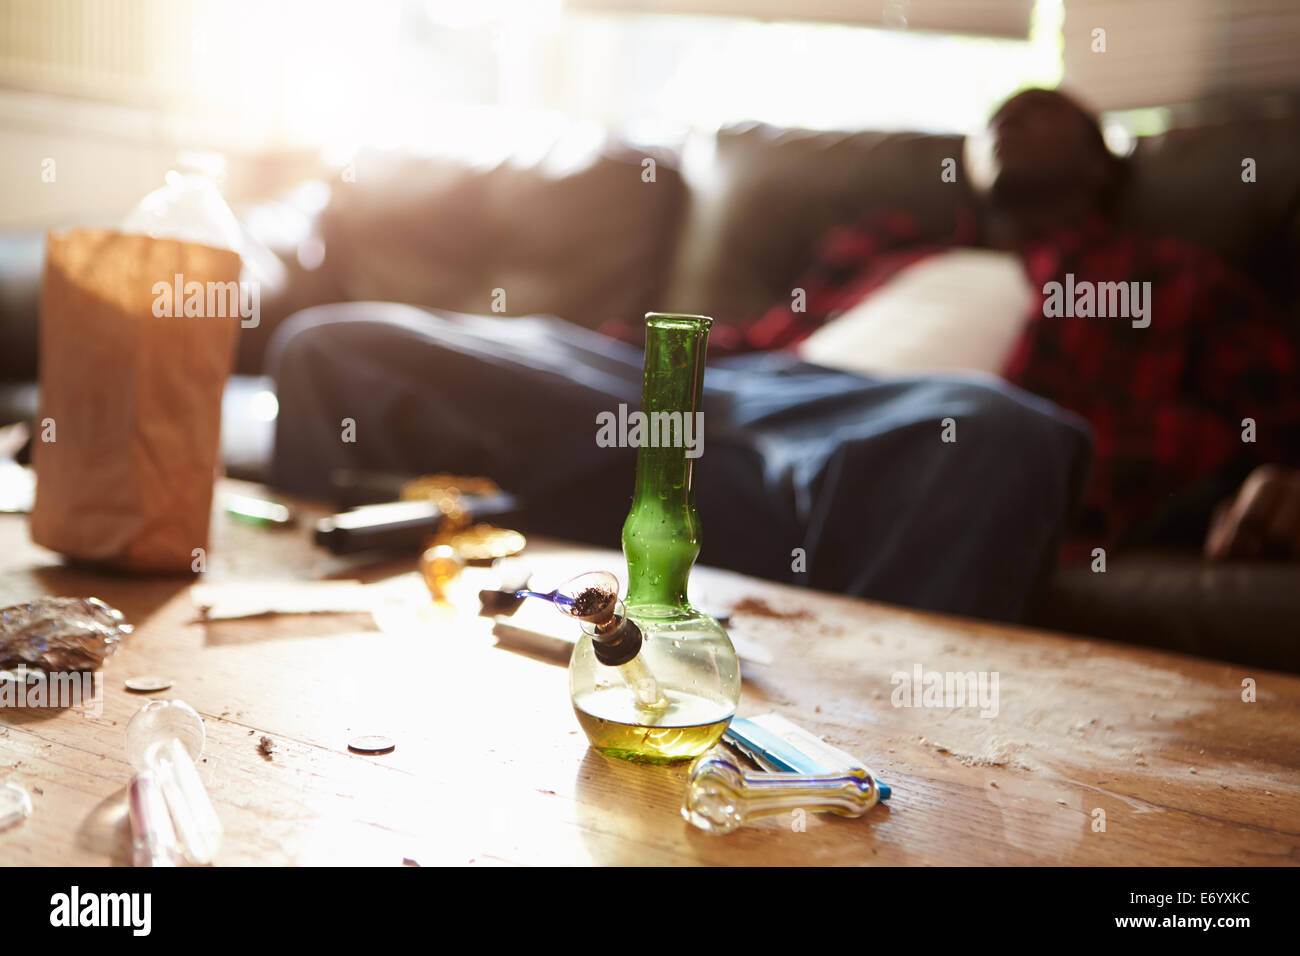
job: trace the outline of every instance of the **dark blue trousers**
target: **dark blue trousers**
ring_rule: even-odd
[[[993,379],[940,377],[879,380],[805,363],[781,352],[720,360],[705,373],[703,456],[696,461],[696,503],[703,530],[701,562],[757,576],[925,609],[1014,621],[1051,564],[1086,475],[1090,446],[1086,425],[1050,403]],[[437,313],[399,304],[362,302],[310,308],[287,320],[272,342],[271,363],[280,405],[271,483],[298,493],[325,494],[332,470],[346,468],[409,473],[447,472],[488,476],[526,502],[520,529],[616,548],[633,489],[636,449],[597,446],[597,413],[640,406],[642,350],[550,317],[506,318]],[[356,423],[346,442],[345,419]]]

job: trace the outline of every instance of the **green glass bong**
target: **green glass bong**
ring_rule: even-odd
[[[688,575],[700,551],[700,527],[694,507],[693,476],[695,461],[686,448],[687,429],[698,422],[710,317],[651,313],[647,314],[643,398],[644,428],[639,446],[634,499],[621,535],[629,575],[626,602],[618,599],[618,579],[604,570],[582,574],[550,592],[517,591],[513,598],[543,598],[579,622],[582,633],[575,646],[569,668],[571,701],[579,722],[596,750],[625,759],[659,764],[691,759],[709,750],[719,740],[734,715],[740,694],[739,660],[727,634],[715,619],[691,606],[687,598]]]

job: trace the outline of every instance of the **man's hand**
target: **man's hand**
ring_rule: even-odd
[[[1248,558],[1300,559],[1300,471],[1267,464],[1255,469],[1244,482],[1236,496],[1220,505],[1211,522],[1205,545],[1205,554],[1209,559]]]

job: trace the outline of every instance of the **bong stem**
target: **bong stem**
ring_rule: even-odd
[[[668,706],[668,702],[661,692],[657,681],[643,659],[643,655],[639,654],[618,668],[629,688],[633,691],[638,707],[649,710],[660,710]]]

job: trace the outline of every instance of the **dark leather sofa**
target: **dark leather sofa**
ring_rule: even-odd
[[[966,185],[939,182],[942,160],[962,157],[962,137],[944,135],[810,132],[748,125],[666,148],[645,149],[608,141],[575,151],[566,140],[487,164],[459,158],[362,154],[355,162],[355,182],[333,176],[324,208],[308,210],[283,199],[264,206],[248,222],[279,216],[278,248],[291,276],[283,288],[263,293],[261,327],[243,333],[237,367],[242,375],[260,375],[266,343],[278,322],[299,307],[336,300],[387,299],[468,312],[491,313],[496,289],[506,289],[506,314],[552,313],[592,328],[609,318],[635,319],[649,309],[704,312],[724,322],[745,322],[788,294],[820,233],[878,203],[908,209],[921,223],[920,241],[949,234]],[[1135,231],[1195,239],[1254,277],[1293,321],[1300,321],[1300,117],[1289,108],[1222,122],[1196,122],[1137,142],[1119,215]],[[1206,565],[1195,551],[1114,554],[1104,575],[1082,567],[1057,570],[1031,622],[1055,629],[1217,657],[1248,666],[1300,671],[1300,565],[1257,563]],[[0,237],[0,423],[30,416],[35,411],[35,314],[42,240],[36,234]],[[1241,182],[1244,157],[1256,160],[1258,182]]]

